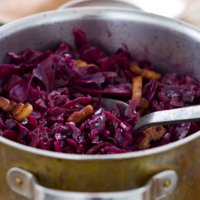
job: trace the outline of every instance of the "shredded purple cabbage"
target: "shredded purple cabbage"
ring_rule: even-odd
[[[21,122],[16,121],[10,114],[0,110],[0,135],[9,139],[31,147],[64,153],[85,154],[107,154],[131,152],[144,149],[139,144],[145,134],[133,132],[133,126],[141,116],[153,111],[177,108],[185,106],[195,105],[200,103],[200,82],[187,75],[179,76],[176,74],[169,74],[163,75],[161,81],[151,80],[145,80],[143,88],[143,97],[150,103],[148,108],[145,112],[137,111],[136,104],[131,98],[132,92],[131,86],[132,79],[135,75],[130,71],[129,67],[132,62],[140,64],[141,68],[154,68],[147,62],[134,60],[127,51],[120,49],[112,55],[101,49],[91,45],[88,41],[84,32],[77,28],[72,31],[75,39],[76,48],[72,48],[68,43],[62,42],[57,49],[45,51],[39,51],[28,49],[19,54],[11,52],[8,53],[10,64],[0,64],[0,95],[17,102],[28,102],[32,104],[34,109],[32,114],[28,118]],[[160,139],[155,141],[151,141],[150,148],[167,144],[184,138],[200,129],[200,123],[196,122],[165,126],[166,134]],[[99,102],[102,96],[117,99],[130,103],[128,109],[125,111],[119,107],[119,113],[117,116],[114,112],[104,109]],[[67,121],[68,117],[74,112],[82,109],[89,104],[94,107],[94,113],[81,122],[77,124]],[[80,59],[88,63],[88,66],[82,67],[76,67],[76,59]],[[99,97],[99,100],[94,99],[93,97]]]

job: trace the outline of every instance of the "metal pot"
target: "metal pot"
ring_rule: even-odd
[[[188,199],[195,200],[200,198],[200,131],[180,141],[160,147],[148,150],[130,153],[111,155],[81,155],[63,154],[36,149],[19,144],[0,137],[0,199],[19,200],[25,199],[44,200],[66,199],[87,200],[99,199],[104,200],[141,200],[160,199],[164,197],[169,200],[183,200]],[[121,46],[129,49],[133,56],[142,59],[147,59],[157,66],[159,71],[168,72],[188,73],[193,74],[196,78],[200,78],[199,64],[200,60],[200,33],[198,29],[178,21],[130,10],[98,8],[80,8],[74,9],[62,10],[39,14],[0,27],[0,62],[6,62],[5,54],[9,51],[19,52],[27,48],[42,49],[52,48],[61,41],[72,41],[71,31],[74,26],[78,26],[85,31],[89,39],[93,43],[104,47],[108,52],[112,52]]]
[[[100,0],[102,1],[96,0],[74,0],[69,2],[68,2],[60,6],[59,9],[63,9],[77,7],[101,7],[101,6],[105,7],[109,7],[114,8],[114,7],[121,8],[128,8],[140,10],[142,9],[137,6],[136,6],[134,2],[129,0]]]
[[[100,6],[124,8],[130,8],[140,10],[151,13],[173,18],[176,17],[180,18],[185,10],[187,6],[188,0],[172,0],[164,1],[152,0],[148,1],[144,0],[97,0],[73,0],[71,1],[66,3],[61,6],[60,9],[75,7],[89,7],[87,6],[93,7]]]

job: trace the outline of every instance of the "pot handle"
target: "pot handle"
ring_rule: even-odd
[[[99,193],[81,192],[76,192],[56,190],[46,188],[40,185],[37,181],[34,175],[22,169],[18,168],[11,168],[7,174],[7,181],[10,188],[15,192],[24,197],[28,199],[37,200],[134,200],[159,200],[166,197],[174,191],[176,187],[178,179],[176,172],[171,170],[167,170],[157,174],[152,177],[148,183],[144,186],[140,188],[132,190],[120,192],[103,192]]]
[[[138,10],[141,10],[141,8],[140,8],[133,3],[132,0],[73,0],[71,1],[66,3],[60,6],[58,9],[63,9],[75,7],[96,6],[99,7],[110,7],[126,8]]]

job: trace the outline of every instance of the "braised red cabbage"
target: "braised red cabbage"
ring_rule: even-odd
[[[73,32],[76,48],[71,47],[68,43],[62,42],[55,50],[40,51],[28,49],[19,54],[8,52],[9,64],[0,64],[0,95],[14,101],[23,103],[28,102],[32,104],[34,109],[32,114],[28,118],[21,122],[16,121],[10,114],[0,110],[0,132],[1,136],[28,146],[57,152],[81,154],[105,154],[122,153],[141,150],[147,148],[140,145],[145,136],[143,132],[133,132],[133,126],[141,116],[153,111],[176,108],[186,106],[195,105],[200,103],[200,82],[187,75],[180,76],[176,74],[169,74],[163,75],[160,81],[151,79],[152,80],[145,79],[143,84],[142,95],[150,105],[144,110],[139,110],[135,101],[131,99],[132,95],[132,80],[136,75],[130,70],[129,66],[133,63],[139,64],[142,69],[146,68],[153,69],[154,67],[146,61],[138,61],[131,57],[129,52],[121,48],[115,53],[111,55],[102,49],[92,45],[88,41],[84,32],[78,28],[74,28]],[[165,126],[166,133],[159,139],[150,141],[148,148],[164,145],[184,138],[200,129],[200,124],[196,122]],[[121,100],[130,104],[127,110],[119,109],[118,114],[108,110],[101,106],[101,97],[107,97]],[[74,123],[67,120],[71,114],[85,108],[89,104],[93,106],[94,112],[78,123]],[[78,67],[77,60],[85,61],[86,66]]]

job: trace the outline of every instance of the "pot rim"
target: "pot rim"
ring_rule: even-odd
[[[107,8],[105,7],[94,7],[92,8],[87,7],[83,8],[71,8],[63,10],[50,11],[37,14],[33,15],[14,21],[2,26],[0,29],[0,39],[9,36],[9,35],[24,29],[36,26],[45,24],[54,23],[66,20],[66,12],[68,16],[67,20],[74,19],[79,19],[83,17],[87,19],[91,17],[98,17],[98,19],[104,19],[111,18],[119,20],[127,19],[128,20],[133,20],[139,22],[143,22],[148,24],[152,24],[171,29],[181,34],[185,34],[189,37],[193,38],[197,41],[200,41],[200,29],[184,22],[156,15],[130,9]],[[0,142],[17,149],[25,151],[29,153],[40,155],[42,156],[60,159],[81,160],[103,160],[124,159],[135,158],[147,156],[160,153],[165,152],[178,147],[190,142],[200,137],[200,131],[199,131],[181,140],[168,144],[150,149],[133,152],[124,153],[118,154],[94,155],[81,155],[77,154],[61,153],[44,150],[39,149],[14,142],[10,140],[0,136]]]
[[[92,2],[89,0],[72,0],[74,1],[67,2],[63,4],[59,7],[57,8],[60,9],[76,8],[85,7],[102,7],[102,2],[98,1],[97,5],[93,5],[89,4]],[[135,6],[134,2],[130,2],[130,0],[108,0],[110,1],[105,1],[107,4],[107,2],[111,4],[112,2],[113,4],[113,6],[108,5],[108,6],[107,5],[103,5],[103,7],[110,7],[115,8],[116,8],[115,4],[117,3],[121,3],[125,6],[127,6],[123,8],[126,8],[131,9],[138,10],[142,11],[142,9],[136,5]]]

